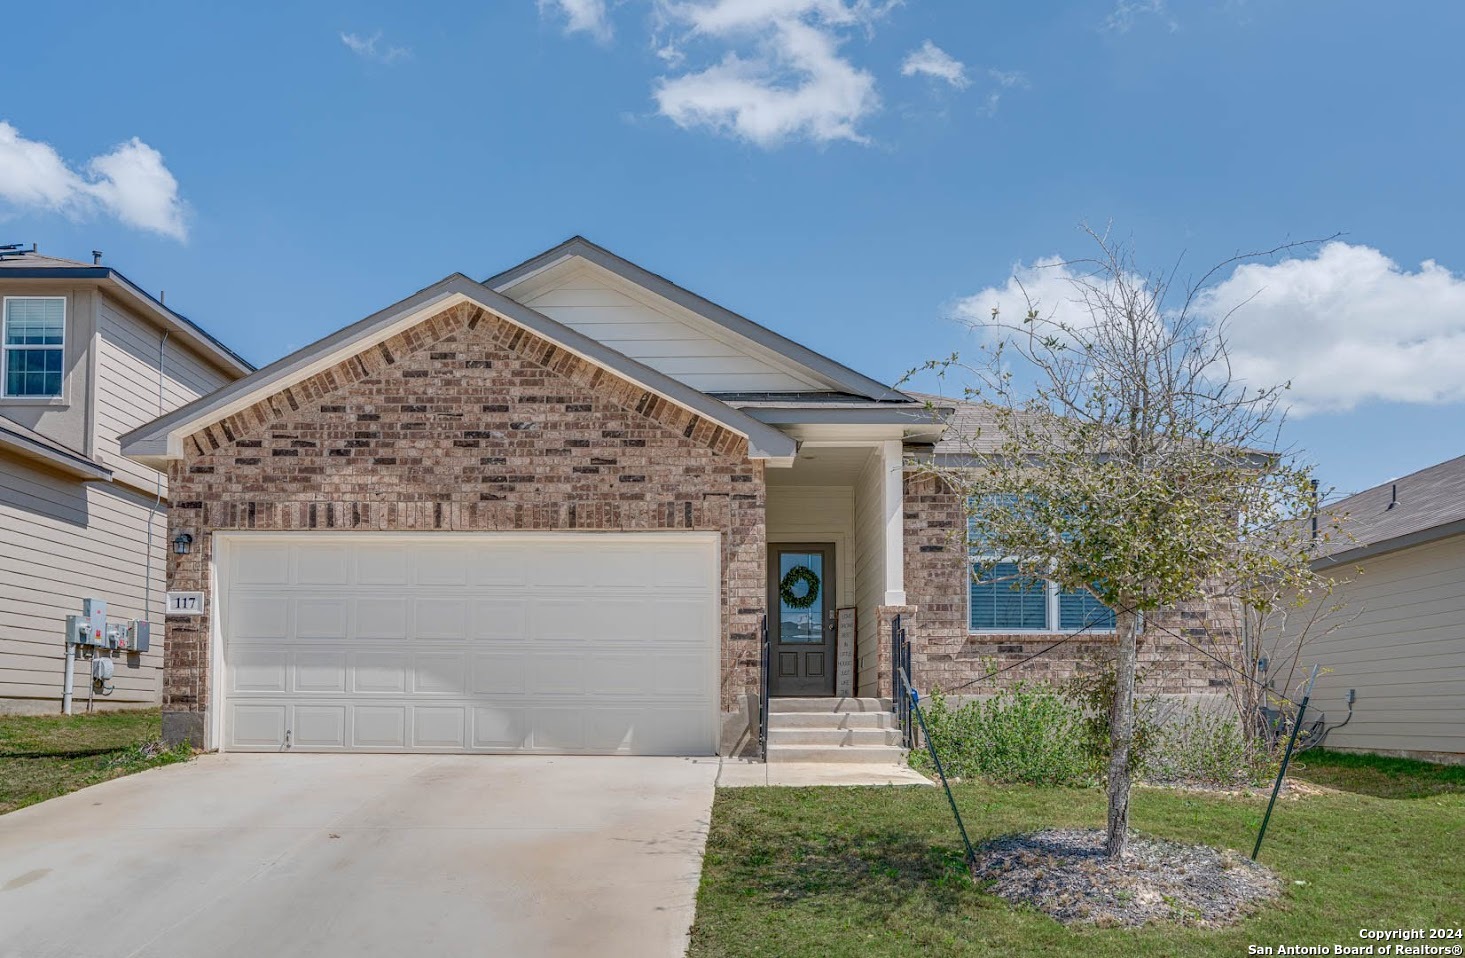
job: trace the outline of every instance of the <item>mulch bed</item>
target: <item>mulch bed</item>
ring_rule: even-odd
[[[1104,857],[1104,834],[1101,830],[1055,829],[995,839],[979,847],[975,875],[992,882],[988,890],[1009,902],[1029,904],[1064,923],[1089,923],[1101,926],[1140,926],[1154,921],[1213,927],[1231,924],[1281,894],[1281,883],[1272,871],[1233,851],[1132,836],[1126,858],[1114,862]]]

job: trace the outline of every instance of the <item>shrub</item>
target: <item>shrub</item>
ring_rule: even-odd
[[[1144,780],[1159,783],[1180,783],[1222,786],[1259,785],[1269,780],[1275,770],[1270,756],[1254,743],[1248,743],[1235,717],[1217,713],[1198,706],[1192,706],[1158,727],[1143,760],[1140,773]]]
[[[1101,768],[1087,742],[1082,711],[1051,688],[1022,684],[999,692],[985,701],[975,700],[953,707],[937,692],[923,704],[931,737],[949,775],[967,778],[979,777],[997,783],[1061,786],[1087,786],[1096,782]],[[912,751],[912,763],[930,771],[930,757],[923,751]]]

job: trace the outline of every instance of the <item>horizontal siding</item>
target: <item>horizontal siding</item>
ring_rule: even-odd
[[[1359,750],[1450,753],[1465,756],[1465,535],[1456,537],[1367,560],[1356,577],[1350,569],[1338,573],[1353,578],[1336,588],[1332,601],[1342,602],[1342,610],[1307,637],[1300,659],[1307,667],[1316,662],[1321,668],[1313,703],[1325,713],[1330,725],[1346,716],[1346,689],[1358,691],[1352,721],[1329,734],[1328,745]],[[1309,610],[1292,614],[1293,625],[1306,621]]]
[[[731,331],[716,331],[683,318],[682,311],[669,302],[661,309],[652,302],[664,302],[648,293],[644,299],[617,288],[596,270],[584,268],[569,271],[555,281],[559,284],[529,297],[525,304],[606,345],[692,387],[707,391],[809,391],[827,388],[792,369],[755,353]]]
[[[103,296],[98,305],[97,365],[95,399],[96,416],[95,457],[114,471],[119,479],[143,489],[154,489],[160,477],[157,472],[122,457],[118,437],[226,384],[230,379],[184,348],[180,342],[170,340],[164,349],[161,408],[159,400],[159,342],[163,334]]]
[[[145,547],[149,517],[153,523],[151,616],[154,629],[152,649],[146,654],[119,655],[115,660],[115,693],[105,699],[107,705],[156,705],[160,699],[166,526],[164,509],[156,509],[148,498],[108,484],[85,484],[8,459],[0,459],[0,710],[49,702],[59,711],[64,663],[63,626],[67,615],[79,613],[82,599],[95,596],[108,602],[110,620],[143,617],[148,562]],[[82,663],[76,687],[78,696],[86,695],[90,667]]]

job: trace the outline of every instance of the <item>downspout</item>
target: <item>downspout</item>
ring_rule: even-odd
[[[154,535],[153,527],[156,513],[161,503],[163,485],[161,472],[155,471],[155,503],[148,516],[147,527],[145,561],[145,593],[142,618],[146,621],[151,621],[151,602],[152,580],[151,560]],[[170,333],[165,329],[159,343],[158,358],[158,417],[164,415],[164,376],[165,346]]]

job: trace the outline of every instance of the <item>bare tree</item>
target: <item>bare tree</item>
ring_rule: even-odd
[[[968,465],[957,469],[930,462],[920,465],[967,494],[969,534],[983,553],[1017,565],[1016,586],[1043,577],[1065,589],[1086,590],[1115,612],[1116,682],[1110,713],[1107,854],[1122,858],[1127,846],[1137,655],[1145,615],[1180,603],[1229,596],[1251,608],[1271,610],[1327,587],[1311,569],[1310,525],[1316,494],[1309,470],[1278,448],[1286,385],[1244,384],[1233,374],[1225,337],[1226,319],[1199,308],[1219,271],[1241,260],[1271,255],[1297,244],[1226,260],[1189,285],[1177,282],[1174,273],[1142,273],[1126,245],[1085,227],[1098,251],[1093,258],[1060,264],[1069,295],[1060,303],[1027,302],[1027,313],[1014,320],[997,312],[973,324],[982,339],[982,360],[972,365],[951,358],[924,367],[962,376],[964,398],[990,406],[991,435],[973,437]]]

